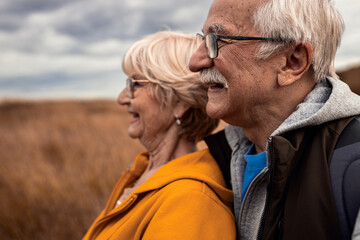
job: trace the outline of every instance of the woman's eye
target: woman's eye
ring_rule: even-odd
[[[133,82],[133,86],[136,87],[142,87],[146,85],[146,83],[144,82]]]

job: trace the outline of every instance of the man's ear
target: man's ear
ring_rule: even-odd
[[[182,118],[183,116],[190,107],[189,105],[181,101],[174,103],[173,111],[174,115],[174,116],[178,118]]]
[[[313,50],[312,45],[308,42],[303,43],[296,43],[291,50],[286,52],[286,55],[283,62],[279,69],[278,76],[278,85],[283,86],[290,85],[300,79],[309,69],[311,65],[313,58]]]

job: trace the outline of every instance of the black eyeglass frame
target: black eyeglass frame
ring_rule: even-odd
[[[126,80],[126,86],[128,87],[130,94],[130,98],[133,99],[134,97],[134,82],[147,83],[151,81],[149,80],[144,79],[142,80],[136,80],[130,77],[129,76]]]
[[[214,58],[218,57],[218,51],[219,49],[218,44],[218,40],[221,39],[229,39],[241,41],[254,40],[266,41],[281,42],[291,42],[290,40],[277,38],[256,37],[244,36],[239,36],[221,35],[213,33],[208,33],[204,35],[197,33],[197,35],[201,37],[204,42],[205,39],[205,46],[207,49],[208,56],[212,59],[216,59]],[[210,36],[215,37],[213,49],[214,55],[212,54],[211,53],[208,46],[207,47],[206,38],[208,36]]]

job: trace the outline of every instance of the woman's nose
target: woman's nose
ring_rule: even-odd
[[[193,72],[197,72],[203,69],[207,68],[211,68],[213,65],[213,59],[211,59],[208,55],[207,50],[205,44],[205,42],[203,42],[192,56],[189,63],[189,69]]]
[[[130,93],[128,87],[125,87],[120,93],[117,100],[118,104],[122,105],[126,105],[130,103]]]

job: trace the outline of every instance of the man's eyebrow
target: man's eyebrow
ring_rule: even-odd
[[[226,35],[228,34],[228,31],[227,30],[223,28],[223,26],[219,24],[212,24],[214,25],[210,25],[207,29],[206,33],[213,33],[217,34]],[[204,31],[203,32],[204,34]]]

